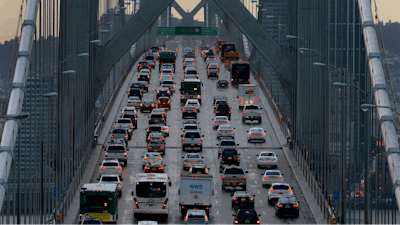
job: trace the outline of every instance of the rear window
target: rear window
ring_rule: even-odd
[[[163,81],[163,84],[173,84],[173,81]]]
[[[102,181],[118,181],[118,178],[116,177],[102,177]]]
[[[149,130],[152,131],[160,131],[161,129],[161,127],[149,127]]]
[[[193,75],[197,74],[197,71],[191,70],[186,72],[188,73],[186,74],[195,74]]]
[[[259,109],[258,106],[246,106],[246,109]]]
[[[223,156],[228,156],[237,155],[237,154],[236,150],[232,149],[234,150],[224,150],[222,153]]]
[[[273,188],[279,190],[285,190],[289,189],[289,187],[285,185],[274,185]]]
[[[185,136],[185,138],[200,138],[200,134],[198,133],[193,133],[189,132],[191,133],[186,133]]]
[[[148,143],[150,144],[157,144],[158,145],[163,144],[163,141],[159,140],[153,140]]]
[[[196,126],[191,125],[193,126],[185,126],[184,128],[185,130],[192,129],[198,129],[198,127]]]
[[[278,201],[280,201],[280,203],[296,203],[296,199],[294,198],[282,198]]]
[[[225,174],[244,174],[244,173],[243,169],[233,168],[228,168],[230,169],[225,169]]]
[[[151,118],[163,118],[163,115],[159,114],[155,114],[151,115]]]
[[[118,166],[118,163],[112,162],[106,162],[108,163],[103,163],[103,166]]]
[[[228,146],[235,146],[235,142],[233,141],[221,141],[221,145]]]
[[[261,156],[274,156],[274,153],[262,153]]]
[[[168,102],[170,100],[166,98],[160,98],[159,101],[164,102]]]
[[[219,72],[215,69],[210,69],[209,72],[212,73],[216,73]]]
[[[114,129],[112,133],[115,134],[125,134],[126,132],[126,130],[124,129]]]
[[[131,121],[129,120],[118,120],[118,123],[131,123]]]
[[[187,155],[186,159],[187,158],[200,158],[200,156],[198,155]]]
[[[218,109],[229,109],[229,106],[226,104],[219,104]]]
[[[251,132],[262,133],[263,131],[264,130],[260,128],[254,129],[254,128],[249,131]]]
[[[109,146],[107,149],[107,151],[125,151],[125,147],[123,146]]]
[[[266,172],[266,175],[280,175],[280,172],[274,171],[273,172],[269,171],[271,172]]]
[[[255,211],[250,211],[240,210],[239,215],[238,213],[238,217],[242,217],[249,218],[249,217],[253,218],[257,218],[257,215]]]
[[[154,56],[146,56],[146,60],[153,60],[154,58]]]

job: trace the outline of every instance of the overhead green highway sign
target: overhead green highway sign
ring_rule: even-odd
[[[158,35],[217,35],[217,27],[158,27]]]

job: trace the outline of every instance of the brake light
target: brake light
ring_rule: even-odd
[[[255,200],[253,199],[255,198],[250,198],[251,201]]]
[[[161,140],[164,140],[164,138],[161,138]]]
[[[266,134],[264,133],[260,133],[260,136],[264,136]]]
[[[288,189],[287,192],[289,192],[289,193],[293,191],[290,189]]]
[[[203,139],[201,137],[201,143],[203,143]]]
[[[207,74],[210,75],[210,73]]]
[[[108,156],[108,152],[106,152],[105,154],[106,158]]]
[[[127,135],[125,135],[124,138],[127,138]]]
[[[236,218],[234,222],[236,224],[238,224],[238,220]]]
[[[164,146],[161,146],[160,149],[164,149]]]
[[[254,134],[253,133],[249,133],[250,136],[254,136]]]
[[[217,86],[220,86],[218,83]]]
[[[259,114],[261,114],[261,111],[259,111]]]
[[[152,60],[155,61],[155,59]]]
[[[277,207],[283,207],[283,205],[282,204],[278,204]]]
[[[149,118],[149,121],[151,121],[151,118]]]
[[[257,220],[257,224],[260,224],[260,220]]]
[[[114,135],[111,135],[111,138],[114,138]]]
[[[115,167],[115,170],[120,170],[122,168],[120,167]]]
[[[162,160],[162,158],[156,158],[156,160]]]
[[[222,177],[224,180],[225,176],[225,175],[223,175]]]
[[[192,110],[192,112],[198,112],[196,110]]]
[[[271,189],[270,192],[274,192],[274,189]]]
[[[214,121],[214,123],[219,123],[216,121]]]
[[[163,209],[165,209],[167,205],[167,203],[169,199],[167,198],[164,203],[163,205]],[[163,167],[162,166],[162,168],[163,168]]]
[[[149,160],[149,158],[144,158],[144,160]]]
[[[121,186],[121,182],[120,184],[119,182],[117,186]]]
[[[240,157],[238,157],[237,160],[240,160]]]
[[[105,170],[107,168],[103,166],[99,168],[102,170]]]
[[[185,138],[182,138],[182,143],[185,143]]]
[[[169,130],[169,128],[167,127],[163,130]]]
[[[278,180],[283,180],[283,178],[281,177],[279,177]]]
[[[127,155],[126,151],[124,154],[125,158]]]
[[[219,73],[216,73],[217,77]]]
[[[152,149],[152,147],[150,146],[148,146],[148,149]]]
[[[186,113],[187,111],[188,110],[183,110],[183,113]]]
[[[218,130],[218,132],[221,132],[221,130]]]
[[[247,111],[243,111],[243,114],[247,113],[245,112]]]
[[[250,79],[247,80],[250,81]]]
[[[226,84],[226,86],[229,86],[229,84]]]
[[[148,140],[151,140],[151,138],[148,138]]]
[[[139,209],[140,208],[138,202],[136,198],[134,198],[134,201],[137,209]]]
[[[146,170],[150,169],[150,167],[145,167],[145,171]]]
[[[295,207],[298,207],[298,204],[294,204],[291,206]]]
[[[268,180],[269,178],[268,177],[264,177],[264,180]]]

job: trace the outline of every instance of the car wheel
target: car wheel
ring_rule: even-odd
[[[262,121],[262,119],[259,119],[258,122],[261,123]]]
[[[122,191],[120,192],[119,193],[118,197],[121,198],[122,196]]]
[[[200,146],[200,151],[202,151],[202,146]]]
[[[257,165],[257,168],[261,168],[261,166],[259,165]]]
[[[271,204],[272,204],[272,202],[269,198],[268,200],[268,203]]]
[[[124,166],[125,168],[128,164],[126,159],[124,162]]]

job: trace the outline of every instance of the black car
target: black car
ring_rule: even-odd
[[[299,203],[295,197],[280,197],[278,201],[275,206],[275,215],[279,217],[279,216],[284,215],[293,215],[294,217],[298,217],[299,215]]]
[[[250,192],[242,191],[236,191],[235,193],[231,195],[232,197],[231,207],[236,209],[237,208],[249,209],[254,209],[254,199],[255,195],[251,194]]]
[[[152,55],[146,55],[144,59],[153,69],[155,66],[155,62],[156,60],[154,56]]]
[[[165,97],[163,96],[168,97],[170,98],[171,97],[171,93],[168,88],[159,88],[157,91],[156,98],[158,99],[160,97]]]
[[[144,91],[148,92],[148,82],[144,81],[137,81],[139,82],[136,84],[141,84],[142,86],[142,90],[144,93]]]
[[[238,209],[237,213],[236,211],[236,216],[234,213],[233,215],[235,218],[233,223],[236,224],[260,224],[259,216],[262,216],[258,214],[257,214],[255,210],[253,209]]]
[[[230,139],[223,139],[219,142],[221,143],[216,145],[219,146],[218,151],[218,156],[219,158],[221,154],[224,149],[233,149],[237,150],[237,149],[236,145],[237,146],[240,144],[236,144],[234,140]]]
[[[138,77],[138,81],[145,81],[149,83],[150,81],[150,75],[146,74],[139,74]]]
[[[207,74],[208,76],[207,77],[208,79],[212,77],[216,77],[218,80],[219,74],[217,69],[210,69]]]
[[[149,62],[143,61],[141,63],[140,61],[137,65],[137,71],[139,71],[144,68],[145,69],[150,69],[151,71],[151,66],[147,63]]]
[[[239,155],[241,155],[233,148],[231,149],[225,149],[221,152],[220,159],[220,167],[224,166],[225,165],[234,165],[239,166],[240,164],[240,159]]]
[[[148,129],[146,131],[146,140],[147,140],[150,133],[155,132],[163,132],[162,126],[159,124],[151,124],[153,125],[149,125]]]
[[[209,169],[206,164],[191,164],[191,166],[189,168],[189,173],[192,174],[207,174],[209,173]]]
[[[132,83],[130,87],[131,89],[136,88],[138,88],[142,90],[143,92],[143,85],[140,83]]]
[[[182,119],[189,117],[193,117],[197,119],[197,112],[198,112],[196,108],[192,106],[185,106],[182,111]]]
[[[229,82],[226,80],[219,80],[217,83],[217,88],[221,88],[222,89],[230,87],[229,86]]]
[[[230,121],[231,118],[231,112],[230,108],[228,104],[220,104],[216,107],[215,114],[217,116],[227,116]]]
[[[152,113],[149,117],[149,124],[158,124],[165,123],[165,118],[163,114],[161,113]]]
[[[128,97],[134,96],[138,96],[141,100],[142,98],[143,93],[141,89],[137,88],[131,88],[129,92],[128,93]]]

